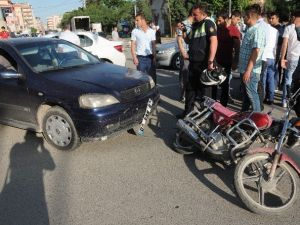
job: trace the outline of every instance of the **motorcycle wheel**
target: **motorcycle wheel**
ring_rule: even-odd
[[[196,152],[194,148],[194,146],[189,137],[182,131],[177,131],[176,134],[175,140],[173,144],[174,148],[175,151],[181,154],[185,155],[192,154]]]
[[[280,214],[292,207],[295,202],[296,202],[299,191],[299,178],[294,169],[285,162],[280,163],[276,169],[275,175],[272,181],[268,181],[268,175],[270,171],[272,157],[266,153],[259,153],[246,156],[242,159],[241,159],[236,167],[234,177],[234,181],[237,193],[245,205],[252,211],[258,214],[266,214],[271,215],[276,214]]]

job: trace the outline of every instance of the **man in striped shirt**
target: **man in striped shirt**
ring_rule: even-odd
[[[265,32],[257,22],[259,18],[259,13],[255,5],[251,5],[246,8],[244,20],[247,26],[248,26],[247,31],[243,39],[239,57],[239,69],[241,76],[242,84],[243,98],[242,111],[248,111],[251,104],[252,110],[257,112],[261,111],[260,101],[259,96],[257,91],[258,83],[260,79],[261,68],[262,64],[262,55],[265,44]]]

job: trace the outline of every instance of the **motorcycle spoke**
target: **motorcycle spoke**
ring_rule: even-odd
[[[264,201],[265,193],[262,187],[259,186],[258,191],[259,199],[259,203],[260,205],[264,205]]]
[[[278,175],[277,174],[275,178],[274,178],[276,182],[277,185],[286,173],[285,169],[284,171],[283,169]]]
[[[243,177],[243,178],[242,181],[243,179],[243,184],[250,182],[258,182],[259,180],[260,175],[252,175],[254,176]]]
[[[289,200],[289,198],[287,197],[281,192],[277,189],[272,189],[274,190],[269,191],[269,193],[280,198],[280,199],[285,201],[285,202]]]

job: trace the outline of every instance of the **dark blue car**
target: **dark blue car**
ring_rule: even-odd
[[[137,71],[103,62],[83,49],[64,40],[40,38],[28,38],[24,39],[13,39],[0,41],[0,123],[20,128],[42,132],[46,140],[57,149],[66,150],[75,149],[82,141],[97,140],[104,140],[115,132],[129,129],[141,122],[149,99],[153,100],[155,108],[159,98],[159,93],[153,81],[149,76]]]

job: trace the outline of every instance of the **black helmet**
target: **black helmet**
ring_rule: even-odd
[[[203,71],[200,77],[200,80],[202,84],[209,86],[214,85],[218,85],[225,81],[227,75],[224,69],[220,66],[216,66],[216,68],[210,71],[206,69]]]

